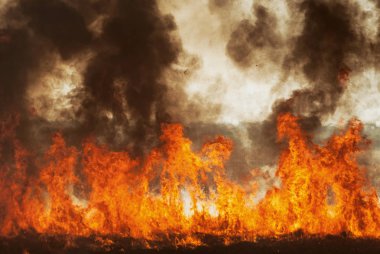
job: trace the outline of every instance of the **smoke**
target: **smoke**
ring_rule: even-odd
[[[308,133],[312,133],[321,127],[322,121],[335,112],[341,97],[347,88],[349,76],[353,68],[357,68],[357,59],[372,58],[368,50],[369,44],[364,36],[357,27],[354,18],[360,10],[356,4],[345,4],[337,2],[332,3],[327,1],[304,1],[292,7],[294,12],[304,12],[303,27],[300,34],[284,42],[283,49],[287,53],[282,63],[283,71],[281,81],[288,79],[292,75],[306,78],[307,84],[304,88],[293,91],[289,98],[282,98],[275,101],[272,106],[272,112],[261,125],[253,124],[249,132],[254,143],[258,144],[261,161],[258,165],[274,163],[273,158],[277,158],[279,147],[276,140],[276,123],[279,113],[291,112],[300,117],[300,122],[302,126]],[[281,40],[276,39],[276,19],[269,16],[263,7],[254,7],[257,19],[253,25],[243,21],[231,35],[230,41],[227,45],[227,51],[231,58],[244,69],[252,64],[245,59],[255,58],[250,55],[261,54],[260,50],[272,51],[281,45]],[[260,29],[266,26],[265,33]]]
[[[20,0],[19,7],[22,13],[26,17],[28,26],[37,36],[48,40],[49,44],[57,50],[61,56],[64,61],[76,54],[89,44],[91,40],[91,34],[87,28],[83,18],[77,11],[61,1],[37,0]]]
[[[155,1],[85,1],[41,0],[20,0],[15,3],[6,4],[0,45],[1,63],[1,106],[2,114],[20,113],[21,121],[18,132],[26,144],[46,143],[52,132],[63,131],[72,143],[80,144],[83,139],[93,135],[112,146],[118,148],[130,144],[130,150],[138,154],[142,153],[146,145],[155,142],[160,123],[174,121],[170,107],[186,104],[186,97],[178,84],[175,92],[167,83],[166,76],[170,76],[174,82],[184,82],[173,80],[187,77],[178,75],[181,71],[172,67],[187,55],[181,49],[181,41],[175,33],[176,25],[173,16],[162,14]],[[71,74],[80,78],[68,79]],[[177,101],[169,96],[177,96]]]
[[[327,124],[337,125],[356,115],[372,122],[376,114],[365,114],[363,108],[372,108],[375,113],[378,103],[374,100],[379,96],[377,76],[372,75],[368,77],[368,70],[376,69],[378,54],[376,50],[378,30],[376,30],[378,13],[371,2],[363,1],[272,1],[217,1],[211,0],[207,2],[208,10],[202,9],[202,4],[191,5],[186,2],[175,6],[173,14],[178,22],[178,27],[185,49],[198,55],[205,63],[189,81],[190,93],[199,93],[207,104],[220,103],[219,132],[226,133],[234,139],[239,154],[232,154],[230,169],[236,176],[245,175],[253,168],[276,164],[279,152],[283,147],[276,140],[276,128],[277,116],[285,112],[291,112],[299,117],[303,129],[320,141]],[[200,131],[196,132],[200,140],[211,136],[209,130],[207,135]],[[185,17],[196,15],[197,19],[190,23]],[[206,128],[203,122],[202,129],[217,130],[216,126]],[[370,96],[374,99],[367,103],[362,99]],[[234,123],[227,127],[225,123]],[[370,86],[369,78],[373,80]]]
[[[376,76],[368,79],[368,70],[377,71],[380,41],[378,21],[379,3],[374,1],[237,1],[223,0],[195,1],[71,0],[20,0],[6,2],[1,8],[0,57],[0,117],[7,120],[9,114],[19,113],[17,135],[25,145],[38,151],[48,144],[52,133],[62,131],[70,144],[80,145],[84,138],[91,136],[115,149],[127,149],[134,155],[141,155],[157,144],[160,124],[167,122],[180,122],[187,125],[187,134],[195,140],[195,146],[215,134],[226,134],[234,139],[235,149],[229,165],[231,172],[239,177],[248,174],[252,168],[275,165],[281,146],[276,139],[276,121],[279,114],[289,112],[299,116],[302,127],[310,134],[318,135],[322,126],[329,122],[336,124],[342,118],[356,115],[360,118],[364,108],[378,109],[379,83]],[[372,91],[371,102],[365,104],[356,97],[366,96]],[[369,121],[374,121],[373,114],[362,115]],[[372,78],[371,89],[363,89]]]
[[[0,51],[0,94],[1,98],[0,107],[2,115],[10,111],[19,110],[24,108],[22,97],[24,96],[25,90],[28,83],[28,74],[35,69],[39,62],[39,57],[43,57],[45,53],[44,51],[39,51],[39,45],[34,41],[32,37],[26,29],[9,29],[3,28],[1,32]]]
[[[170,121],[170,117],[166,111],[163,97],[166,91],[167,86],[162,76],[164,69],[169,68],[172,63],[176,62],[181,46],[177,41],[172,40],[170,34],[176,27],[172,16],[161,16],[155,2],[149,1],[117,1],[110,17],[103,26],[103,32],[98,41],[95,55],[91,60],[85,73],[84,83],[89,96],[85,104],[84,111],[86,115],[86,125],[90,128],[99,127],[95,125],[102,120],[97,117],[102,110],[108,111],[112,120],[112,125],[121,127],[123,132],[129,132],[128,140],[138,144],[143,143],[152,126],[158,123]],[[129,115],[125,114],[127,108]]]
[[[231,34],[226,48],[228,54],[235,63],[242,67],[247,67],[263,61],[274,61],[276,49],[281,43],[281,38],[277,32],[277,19],[264,7],[260,5],[255,5],[253,9],[253,15],[257,18],[253,25],[251,20],[247,19],[242,20]],[[259,59],[264,57],[266,59]]]

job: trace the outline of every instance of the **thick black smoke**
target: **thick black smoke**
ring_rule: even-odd
[[[2,129],[0,137],[1,162],[12,161],[14,157],[14,139],[16,138],[21,141],[22,145],[32,151],[41,150],[48,144],[40,140],[41,136],[48,140],[52,131],[59,130],[44,120],[39,118],[33,119],[33,109],[27,98],[27,91],[38,78],[46,74],[45,68],[50,60],[54,66],[52,55],[57,54],[65,60],[74,56],[91,43],[91,35],[79,13],[74,9],[60,1],[40,0],[21,0],[16,3],[12,2],[12,6],[8,10],[3,18],[0,40],[0,118]],[[32,173],[34,170],[34,162],[30,160],[27,164]]]
[[[43,50],[39,50],[39,44],[35,42],[27,29],[19,28],[21,29],[9,29],[5,27],[1,30],[0,41],[0,98],[1,96],[0,105],[0,111],[2,118],[11,111],[17,111],[21,109],[25,106],[22,99],[25,94],[25,90],[28,83],[28,74],[35,69],[39,62],[39,57],[43,57],[45,53]]]
[[[1,63],[0,78],[1,113],[8,113],[11,111],[23,111],[28,107],[25,97],[26,90],[31,83],[33,77],[37,76],[45,70],[41,69],[41,62],[48,60],[52,50],[56,50],[65,59],[70,58],[84,48],[89,45],[91,39],[91,35],[87,29],[81,16],[77,11],[60,1],[54,0],[20,0],[16,6],[11,8],[6,15],[5,19],[8,23],[2,28],[0,44],[0,59]]]
[[[21,0],[19,5],[22,12],[25,16],[27,20],[29,28],[37,35],[41,38],[44,38],[48,40],[52,47],[56,49],[64,60],[71,57],[79,52],[89,45],[91,41],[91,34],[87,28],[84,19],[78,11],[61,1],[52,0]]]
[[[177,29],[172,16],[160,14],[156,1],[145,0],[79,1],[49,0],[20,0],[6,12],[7,17],[0,38],[0,79],[1,113],[5,119],[7,114],[20,113],[19,135],[27,145],[41,142],[41,135],[49,139],[50,134],[55,131],[64,131],[77,144],[90,135],[100,137],[111,145],[120,145],[131,144],[131,150],[140,153],[146,144],[154,141],[160,123],[170,121],[171,117],[166,108],[165,96],[168,89],[163,72],[176,62],[182,44],[171,34]],[[26,101],[26,92],[34,80],[49,73],[45,66],[58,54],[62,61],[73,59],[91,51],[92,56],[84,73],[84,88],[81,95],[84,99],[77,116],[78,120],[72,124],[64,127],[33,116],[30,102]],[[91,26],[102,18],[98,26],[96,34]]]
[[[90,96],[85,105],[86,123],[89,128],[99,127],[100,120],[99,115],[103,109],[112,113],[112,125],[121,127],[124,133],[128,133],[128,141],[137,145],[131,150],[135,151],[139,146],[145,143],[147,137],[157,123],[169,121],[170,117],[166,111],[164,97],[167,87],[162,75],[164,70],[177,60],[178,53],[181,49],[180,45],[173,40],[170,33],[177,28],[172,16],[162,16],[159,11],[157,5],[154,1],[125,1],[119,0],[116,5],[109,20],[104,24],[103,32],[98,42],[95,55],[88,67],[85,74],[85,83],[86,89]],[[113,140],[115,134],[112,130],[109,137]],[[130,115],[125,115],[127,109]]]

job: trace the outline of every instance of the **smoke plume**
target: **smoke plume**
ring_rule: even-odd
[[[245,1],[211,0],[204,2],[181,1],[87,0],[19,0],[6,2],[1,6],[0,57],[0,117],[3,121],[3,129],[15,129],[15,135],[27,147],[35,151],[43,151],[50,141],[52,133],[62,132],[69,144],[79,145],[90,136],[114,149],[128,149],[134,156],[142,155],[159,142],[158,136],[161,123],[180,122],[185,124],[187,134],[193,139],[196,146],[214,135],[225,134],[234,140],[235,148],[228,166],[231,174],[240,177],[248,174],[253,168],[274,165],[281,147],[276,138],[276,120],[281,113],[290,112],[298,116],[303,129],[312,135],[318,135],[324,125],[336,116],[348,115],[362,117],[355,103],[357,91],[365,91],[363,80],[375,80],[369,88],[377,99],[380,86],[375,75],[378,65],[380,31],[376,17],[380,11],[379,3],[375,1]],[[9,135],[3,134],[1,140],[3,147],[9,146]],[[373,123],[378,120],[369,117],[363,113],[363,117]],[[371,101],[370,106],[376,109],[378,104]]]
[[[7,18],[2,31],[1,52],[1,87],[0,94],[3,99],[1,103],[2,114],[16,113],[21,114],[20,134],[25,138],[25,143],[35,143],[42,140],[32,140],[42,136],[31,131],[46,132],[46,140],[53,131],[64,131],[74,143],[79,144],[83,138],[93,135],[112,146],[119,147],[127,143],[131,145],[131,152],[141,153],[145,144],[153,142],[160,123],[173,120],[166,109],[167,103],[165,97],[168,87],[163,73],[177,62],[181,47],[181,42],[175,35],[176,25],[172,16],[161,14],[156,1],[81,1],[77,3],[59,0],[21,0],[9,6],[6,13]],[[48,121],[36,113],[32,118],[33,109],[30,105],[30,100],[26,99],[28,90],[33,90],[32,85],[40,82],[41,78],[52,73],[53,66],[66,63],[81,58],[88,59],[82,69],[82,83],[78,93],[71,92],[70,96],[79,98],[76,103],[80,103],[75,112],[71,124],[60,124],[55,121]],[[181,88],[178,87],[177,95],[181,95]],[[48,102],[39,102],[50,107]]]

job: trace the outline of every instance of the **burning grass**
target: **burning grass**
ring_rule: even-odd
[[[145,159],[132,158],[127,152],[115,152],[90,140],[83,144],[82,149],[67,146],[61,134],[53,136],[53,143],[42,158],[35,163],[40,166],[37,175],[28,177],[26,173],[27,163],[32,155],[10,134],[2,137],[11,140],[15,148],[11,162],[2,163],[0,187],[3,191],[0,196],[1,215],[0,220],[0,233],[2,237],[2,247],[6,249],[19,241],[29,247],[54,244],[65,249],[88,248],[101,248],[120,251],[126,248],[154,249],[158,246],[180,247],[215,246],[231,246],[219,249],[221,253],[238,248],[246,249],[244,242],[253,248],[271,248],[266,243],[276,246],[289,246],[289,241],[303,248],[309,244],[318,246],[321,239],[328,244],[331,235],[336,235],[337,246],[344,245],[346,241],[356,245],[368,241],[378,249],[378,240],[359,240],[366,238],[374,239],[380,237],[380,212],[377,194],[365,178],[365,169],[358,165],[356,156],[370,144],[361,134],[362,124],[354,118],[343,133],[334,135],[322,146],[313,144],[310,138],[301,130],[296,117],[286,113],[278,118],[278,140],[288,144],[280,156],[276,175],[281,181],[281,187],[272,187],[258,204],[253,203],[254,193],[251,188],[236,183],[227,177],[224,165],[234,147],[230,139],[220,136],[206,142],[199,151],[192,151],[190,140],[183,136],[182,126],[178,124],[163,125],[161,139],[162,145],[153,149]],[[348,232],[349,240],[341,236],[342,232]],[[294,237],[301,231],[302,238]],[[193,249],[195,253],[203,249]],[[295,239],[289,240],[288,234]]]

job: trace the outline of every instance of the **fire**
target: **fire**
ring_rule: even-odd
[[[176,124],[162,124],[161,145],[152,150],[145,158],[133,158],[125,151],[113,151],[89,139],[79,148],[68,146],[61,134],[54,135],[52,144],[43,157],[34,162],[40,167],[33,175],[28,172],[28,164],[33,158],[33,152],[25,149],[12,133],[13,124],[4,122],[1,126],[1,144],[9,144],[1,148],[0,207],[0,236],[10,237],[26,231],[35,231],[40,234],[82,236],[96,235],[101,236],[115,235],[145,241],[153,240],[172,245],[203,245],[203,236],[212,235],[224,239],[225,243],[242,240],[254,241],[259,236],[275,237],[299,231],[309,235],[321,235],[347,233],[354,237],[380,237],[380,214],[378,196],[365,177],[365,169],[358,164],[357,157],[370,144],[361,134],[363,126],[358,120],[352,119],[343,133],[334,135],[323,145],[313,144],[310,137],[303,132],[294,115],[285,114],[278,117],[278,141],[288,143],[279,159],[276,175],[281,181],[281,185],[268,190],[266,196],[255,205],[252,201],[255,195],[253,186],[245,186],[229,179],[224,166],[234,147],[230,139],[220,136],[206,142],[199,151],[193,151],[191,141],[183,135],[183,126]],[[10,147],[14,148],[13,154],[7,156],[4,150]]]

